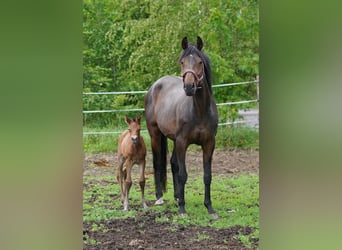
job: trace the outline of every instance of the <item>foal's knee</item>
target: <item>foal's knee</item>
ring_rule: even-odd
[[[145,186],[145,180],[141,180],[140,182],[139,180],[139,184],[141,188],[144,188]]]
[[[126,179],[125,185],[126,183],[126,188],[129,190],[132,184],[132,182],[131,181],[127,181]]]

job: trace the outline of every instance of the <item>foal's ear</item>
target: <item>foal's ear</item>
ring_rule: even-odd
[[[188,48],[188,42],[187,37],[184,37],[182,40],[182,46],[183,50],[184,50]]]
[[[131,117],[130,119],[126,114],[125,116],[125,120],[128,125],[130,124],[132,120],[131,121]]]
[[[202,37],[197,36],[197,49],[200,50],[203,48],[203,42],[201,38]]]
[[[136,118],[137,122],[140,124],[141,119],[141,115],[139,113]]]

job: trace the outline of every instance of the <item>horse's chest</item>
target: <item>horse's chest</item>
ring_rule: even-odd
[[[211,136],[208,129],[205,127],[196,127],[191,133],[192,141],[195,143],[200,143],[209,139]]]

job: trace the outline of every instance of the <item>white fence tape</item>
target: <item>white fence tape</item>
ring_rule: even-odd
[[[146,91],[123,91],[119,92],[83,92],[84,95],[111,95],[132,94],[144,94],[148,92]],[[131,109],[109,110],[101,110],[83,111],[83,114],[96,113],[103,113],[122,112],[143,111],[144,111],[144,108],[133,108],[135,109]],[[256,80],[252,81],[241,82],[222,84],[212,85],[213,88],[218,87],[222,87],[238,85],[254,83],[259,83],[259,80]],[[229,105],[233,105],[247,103],[258,102],[258,98],[254,100],[250,100],[240,101],[221,103],[215,104],[218,106]],[[83,135],[106,134],[120,134],[124,131],[109,132],[105,132],[103,131],[101,132],[83,132]],[[235,122],[219,123],[218,126],[246,123],[246,121],[233,121]],[[147,130],[143,130],[140,132],[147,132]],[[259,90],[256,91],[259,92]]]

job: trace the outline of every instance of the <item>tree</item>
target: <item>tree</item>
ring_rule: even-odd
[[[213,78],[213,84],[252,80],[258,73],[258,1],[244,0],[223,1],[219,0],[191,0],[187,1],[171,0],[124,0],[84,0],[84,19],[83,29],[84,39],[84,92],[95,91],[147,90],[152,83],[163,75],[180,75],[177,59],[181,51],[180,42],[185,35],[191,41],[195,41],[198,34],[205,41],[204,50],[209,56],[212,62]],[[108,97],[84,96],[84,110],[105,109],[134,106],[143,107],[143,98],[139,96],[126,95],[122,96]],[[218,102],[236,100],[255,96],[255,88],[248,85],[242,85],[232,90],[225,88],[214,93]],[[113,115],[106,114],[99,116],[104,121],[113,119]]]

